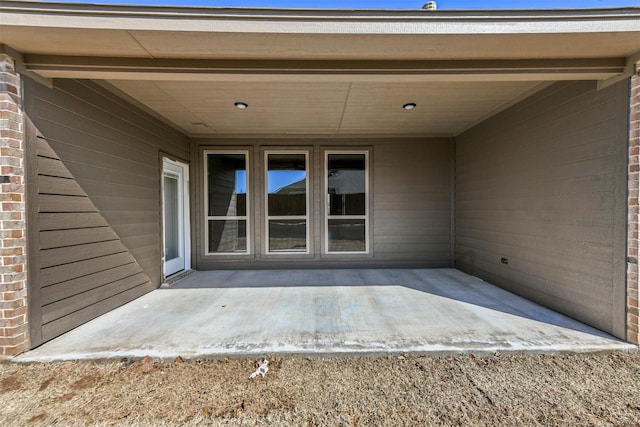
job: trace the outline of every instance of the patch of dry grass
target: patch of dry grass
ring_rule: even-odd
[[[123,362],[73,362],[38,364],[0,363],[0,426],[44,425],[306,425],[310,426],[339,425],[351,426],[388,425],[577,425],[640,425],[640,354],[611,353],[584,355],[515,355],[481,358],[466,356],[437,358],[412,356],[375,358],[297,359],[271,359],[266,378],[247,379],[257,366],[255,361],[243,359],[225,359],[217,361],[185,361],[179,358],[171,363],[161,363],[150,358]]]

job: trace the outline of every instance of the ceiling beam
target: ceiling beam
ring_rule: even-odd
[[[404,61],[354,60],[213,60],[179,59],[113,58],[78,56],[24,55],[24,62],[26,69],[48,78],[70,78],[146,80],[168,81],[175,80],[210,81],[349,81],[356,79],[363,81],[403,81],[407,82],[438,81],[510,81],[601,80],[625,73],[626,58],[561,59],[503,60],[426,60]]]

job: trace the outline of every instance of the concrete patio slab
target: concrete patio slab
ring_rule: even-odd
[[[373,355],[401,353],[442,354],[509,352],[517,351],[546,352],[634,351],[637,347],[454,269],[320,270],[220,271],[198,272],[165,289],[159,289],[106,314],[16,358],[20,362],[152,356],[165,359],[178,357],[193,358],[298,354],[303,355]]]

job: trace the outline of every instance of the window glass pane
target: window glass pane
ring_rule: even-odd
[[[327,159],[328,175],[329,215],[365,215],[366,211],[365,207],[366,203],[365,192],[366,187],[365,154],[329,154]]]
[[[208,253],[223,253],[246,252],[247,247],[246,228],[246,220],[209,220],[209,232]]]
[[[165,173],[164,178],[164,222],[165,262],[179,257],[180,228],[179,208],[180,204],[179,199],[179,190],[178,186],[179,182],[178,176]]]
[[[244,154],[219,154],[207,154],[208,210],[208,216],[246,216],[246,211],[247,182],[246,175],[246,159]]]
[[[281,216],[306,215],[306,182],[307,178],[306,163],[306,159],[304,154],[268,154],[267,164],[268,210],[268,216]]]
[[[365,219],[328,219],[328,250],[331,252],[362,252],[366,250],[365,239]]]
[[[269,252],[284,251],[306,251],[306,220],[269,220]]]

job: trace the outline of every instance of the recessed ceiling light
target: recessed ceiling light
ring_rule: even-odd
[[[415,108],[416,108],[417,104],[415,103],[407,103],[403,105],[402,108],[406,110],[411,110]]]
[[[248,104],[244,102],[235,102],[234,104],[236,108],[241,109],[246,109],[248,108]]]

